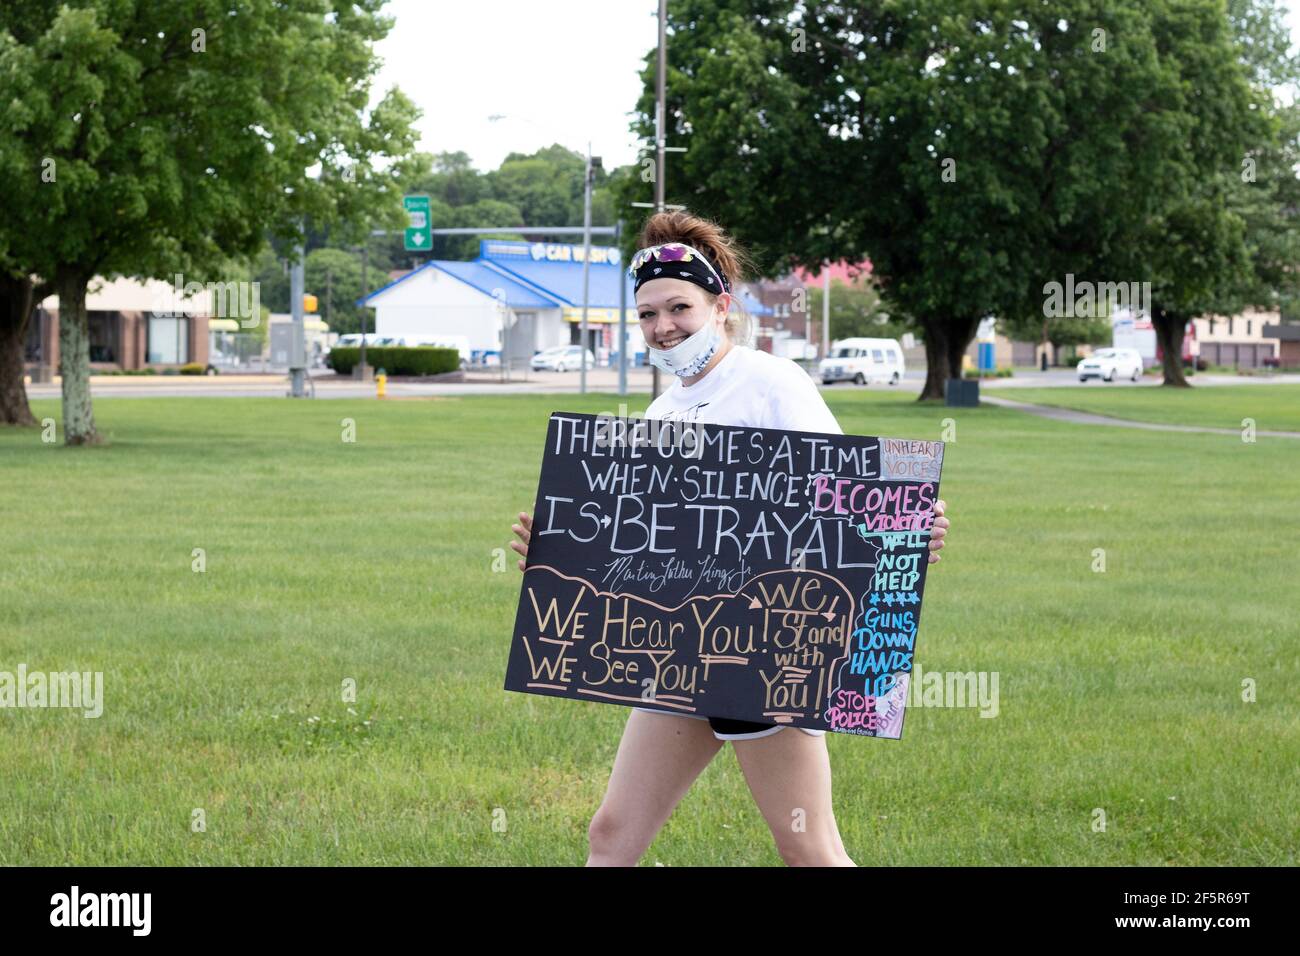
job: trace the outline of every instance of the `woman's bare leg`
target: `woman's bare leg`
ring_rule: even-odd
[[[698,775],[721,748],[722,742],[715,738],[708,721],[632,710],[625,726],[605,796],[589,826],[589,866],[635,866]]]
[[[809,735],[796,728],[788,727],[779,732],[755,739],[731,741],[739,762],[754,798],[772,833],[783,860],[790,866],[856,866],[844,850],[832,809],[830,761],[824,737]]]

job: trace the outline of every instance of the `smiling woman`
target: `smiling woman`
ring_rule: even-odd
[[[732,291],[741,279],[744,256],[718,225],[680,211],[653,215],[644,228],[629,269],[633,277],[638,317],[651,364],[674,374],[674,383],[652,402],[643,417],[648,420],[747,426],[756,428],[844,434],[810,376],[794,362],[750,347],[751,325]],[[805,728],[787,734],[788,726],[633,707],[624,730],[604,801],[591,821],[589,865],[635,865],[689,787],[726,741],[732,741],[749,787],[787,864],[853,866],[839,835],[831,804],[831,775],[824,730]],[[698,469],[684,473],[695,495],[725,497],[728,489]],[[938,500],[930,544],[930,563],[936,562],[948,524]],[[526,558],[533,517],[521,512],[514,549]],[[792,812],[801,807],[807,813],[808,829],[795,832],[789,825]],[[714,555],[722,551],[722,538],[735,535],[714,526]],[[711,505],[699,510],[702,517],[726,505]],[[769,490],[779,496],[789,490],[778,486]],[[841,535],[848,524],[836,522]]]

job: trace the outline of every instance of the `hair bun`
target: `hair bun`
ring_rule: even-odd
[[[734,290],[743,279],[744,268],[748,263],[747,258],[730,236],[716,223],[679,210],[655,213],[646,222],[641,232],[638,249],[665,243],[683,243],[697,249],[706,255],[720,274],[724,275]]]
[[[730,284],[734,299],[746,270],[751,264],[749,258],[734,240],[716,222],[690,214],[684,210],[672,210],[653,214],[644,224],[636,248],[641,249],[666,243],[683,243],[698,250],[709,258],[714,267]],[[752,338],[752,322],[736,298],[727,325],[728,334],[735,344],[749,345]]]

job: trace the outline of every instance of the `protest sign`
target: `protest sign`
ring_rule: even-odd
[[[782,724],[870,736],[900,737],[928,561],[928,546],[943,457],[943,443],[555,412],[550,418],[504,689],[680,713]]]

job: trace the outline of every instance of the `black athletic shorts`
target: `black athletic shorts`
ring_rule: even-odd
[[[771,723],[752,722],[733,719],[708,717],[708,721],[711,727],[716,733],[733,735],[738,734],[748,734],[769,729],[778,725]]]
[[[770,723],[745,721],[727,718],[705,717],[701,715],[678,713],[667,713],[667,716],[684,717],[700,720],[707,720],[715,736],[721,740],[744,739],[753,739],[758,737],[769,736],[783,729],[785,725]],[[800,727],[800,731],[813,736],[824,736],[827,731]],[[635,707],[632,709],[662,714],[667,712]]]

